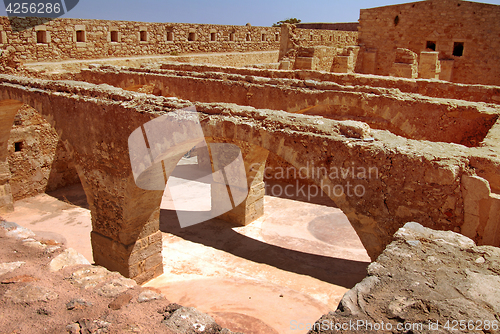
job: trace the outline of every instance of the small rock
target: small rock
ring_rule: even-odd
[[[66,304],[67,309],[70,310],[77,310],[92,306],[93,304],[82,299],[74,299],[72,300]]]
[[[45,250],[47,246],[37,241],[27,240],[29,241],[23,241],[23,245],[33,248],[41,250]]]
[[[60,243],[54,240],[43,240],[42,243],[48,246],[56,246],[60,245]]]
[[[22,276],[17,276],[1,281],[2,284],[24,283],[34,282],[40,280],[37,278],[35,278],[31,276],[25,275],[20,275]]]
[[[100,320],[94,320],[94,321],[87,319],[83,319],[77,322],[80,325],[81,329],[81,333],[108,333],[108,328],[111,324],[107,322]]]
[[[37,310],[37,314],[42,315],[50,316],[49,315],[51,314],[50,311],[47,310],[43,308],[41,308]]]
[[[129,294],[125,293],[121,295],[120,295],[113,300],[108,306],[110,309],[114,310],[118,310],[122,308],[124,306],[130,303],[132,296]]]
[[[45,302],[56,299],[59,295],[50,289],[43,287],[29,284],[23,287],[13,290],[9,290],[4,294],[5,298],[11,299],[15,303],[29,303],[41,301],[45,301]]]
[[[50,262],[49,267],[50,271],[53,272],[58,271],[66,267],[76,265],[90,265],[90,262],[82,255],[72,248],[68,248],[56,257]]]
[[[406,240],[407,244],[414,247],[418,247],[421,246],[421,242],[418,240]]]
[[[138,300],[139,303],[148,302],[152,300],[157,300],[165,298],[160,294],[148,289],[144,289],[139,295],[137,300]]]
[[[194,308],[190,307],[181,307],[170,315],[169,318],[164,320],[163,323],[168,327],[173,330],[178,332],[190,334],[205,333],[215,333],[219,332],[222,328],[217,324],[213,318],[206,314],[200,312]]]
[[[97,291],[98,294],[105,297],[115,297],[121,294],[131,288],[135,287],[138,284],[134,280],[122,277],[121,278],[117,278],[99,288]]]
[[[0,227],[7,231],[6,236],[11,237],[13,237],[17,239],[25,239],[34,237],[35,235],[32,231],[21,226],[17,224],[16,223],[4,221],[0,223]]]
[[[9,263],[0,263],[0,276],[13,271],[19,268],[26,263],[24,262],[13,262]]]
[[[45,252],[48,254],[54,253],[57,250],[61,248],[61,246],[48,246],[45,248]]]
[[[480,264],[481,264],[485,263],[485,259],[484,257],[480,257],[476,259],[475,262],[475,263]]]
[[[74,323],[66,326],[66,329],[69,334],[80,334],[81,332],[80,333],[81,328],[79,324],[78,323]]]
[[[410,298],[409,299],[405,297],[399,296],[397,296],[391,301],[387,307],[387,313],[390,318],[396,318],[405,319],[405,312],[407,308],[415,304],[417,302],[416,301]]]
[[[95,287],[100,283],[106,280],[112,273],[105,268],[98,266],[89,266],[89,267],[78,270],[73,273],[69,279],[71,283],[72,283],[82,288],[86,289],[90,287]]]
[[[143,331],[140,326],[136,325],[128,325],[122,329],[124,330],[122,331],[133,333],[142,333]]]

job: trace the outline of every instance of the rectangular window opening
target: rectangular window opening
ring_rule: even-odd
[[[229,35],[229,40],[231,41],[235,41],[235,33],[233,32],[232,31]]]
[[[173,39],[173,32],[169,31],[167,33],[167,41],[173,41],[174,37]]]
[[[212,41],[216,41],[216,33],[211,33],[210,36],[210,40]]]
[[[310,38],[310,40],[313,41],[313,35],[311,33]]]
[[[436,42],[434,41],[427,41],[426,44],[426,49],[431,49],[429,50],[435,51],[436,49]]]
[[[111,42],[119,42],[118,37],[118,31],[111,31]]]
[[[462,42],[454,42],[453,51],[453,56],[459,56],[457,57],[463,56],[464,47],[464,43]]]
[[[261,41],[264,42],[266,41],[266,34],[262,33],[261,36]]]
[[[15,150],[15,152],[20,152],[23,148],[23,142],[17,142],[14,144]]]
[[[194,32],[190,32],[188,35],[188,41],[195,41],[196,39],[196,34]]]
[[[45,31],[37,31],[37,43],[47,44],[47,32]]]
[[[76,31],[77,42],[85,42],[85,31],[83,30],[80,30]]]
[[[247,33],[246,37],[246,41],[251,41],[251,37],[249,33]]]
[[[276,42],[280,41],[280,37],[279,34],[275,34],[275,40]]]
[[[145,30],[141,31],[140,32],[140,41],[143,42],[147,42],[147,31],[143,31]]]

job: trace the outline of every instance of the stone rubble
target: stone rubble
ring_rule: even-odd
[[[0,221],[0,243],[4,249],[15,249],[16,259],[23,256],[23,250],[31,249],[31,254],[35,253],[35,258],[26,255],[24,261],[0,263],[0,315],[0,327],[10,333],[36,332],[41,333],[70,333],[79,334],[118,333],[130,332],[135,333],[233,333],[218,325],[213,318],[196,310],[169,303],[163,295],[153,289],[140,287],[134,280],[125,278],[118,273],[109,271],[102,267],[92,265],[80,254],[72,249],[53,249],[55,242],[40,242],[32,231],[13,223]],[[40,269],[34,262],[41,259],[46,264]],[[21,274],[20,269],[28,270],[30,274]],[[35,321],[45,316],[46,321]],[[73,298],[67,298],[68,292]],[[49,286],[48,279],[53,281]],[[137,320],[145,319],[142,323]]]
[[[355,333],[375,333],[376,326],[380,329],[383,324],[386,333],[466,333],[473,332],[500,333],[500,248],[489,246],[476,246],[472,240],[462,235],[449,231],[437,231],[424,227],[417,223],[408,223],[394,234],[395,239],[368,268],[368,276],[345,294],[336,311],[325,315],[312,325],[309,333],[353,333],[351,324],[362,324]],[[345,329],[339,328],[344,324]]]

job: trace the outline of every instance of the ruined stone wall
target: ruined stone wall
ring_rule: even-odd
[[[11,175],[10,184],[14,200],[18,200],[56,189],[63,186],[78,183],[79,179],[75,168],[67,152],[54,129],[37,111],[25,104],[15,117],[14,125],[10,133],[8,149],[9,155],[8,159]]]
[[[281,79],[210,72],[206,73],[180,72],[165,70],[139,69],[130,68],[118,70],[112,66],[81,71],[80,79],[95,84],[106,83],[123,89],[137,85],[154,85],[160,95],[202,102],[223,102],[249,106],[324,116],[328,118],[340,120],[356,120],[365,122],[375,128],[388,130],[398,135],[408,138],[456,143],[468,146],[476,146],[482,141],[498,118],[499,113],[498,108],[464,101],[442,100],[433,99],[422,96],[403,96],[399,91],[366,87],[348,87],[326,82],[320,82],[305,80]]]
[[[182,53],[211,52],[234,52],[263,51],[278,50],[280,41],[280,28],[199,24],[165,23],[153,23],[122,21],[115,21],[80,19],[56,19],[42,24],[41,18],[14,19],[14,32],[7,17],[2,17],[0,22],[0,48],[5,49],[14,54],[23,62],[50,61],[73,59],[90,59],[112,57],[122,57],[152,55],[174,55]],[[17,32],[27,21],[34,22],[41,23],[33,28]]]
[[[419,79],[418,80],[412,79],[356,74],[351,74],[327,73],[307,70],[291,71],[263,69],[237,68],[215,66],[211,65],[171,63],[165,63],[161,64],[161,69],[184,71],[203,72],[220,72],[234,74],[256,76],[271,78],[282,78],[304,80],[311,80],[323,82],[327,81],[344,85],[377,87],[384,88],[394,88],[405,93],[414,93],[432,97],[452,99],[459,99],[468,101],[481,102],[500,104],[500,87],[496,86],[473,85],[453,83],[442,81],[435,81]]]
[[[468,177],[476,179],[488,190],[489,181],[474,177],[487,164],[498,166],[498,145],[485,142],[477,148],[468,148],[461,145],[405,139],[385,131],[370,129],[366,124],[350,121],[339,122],[315,116],[300,115],[221,103],[195,103],[204,137],[230,139],[243,142],[272,152],[297,168],[304,168],[306,175],[332,199],[346,215],[373,259],[392,241],[391,235],[407,221],[416,221],[428,227],[464,232],[466,228],[476,241],[484,242],[483,236],[499,227],[497,199],[494,193],[483,194],[483,190],[470,185]],[[0,75],[0,99],[21,101],[35,107],[60,131],[62,140],[73,148],[73,153],[92,214],[92,242],[95,261],[143,282],[161,273],[161,234],[159,230],[159,208],[163,191],[147,191],[139,189],[135,184],[130,163],[128,140],[130,133],[145,123],[161,116],[168,120],[189,122],[195,124],[190,114],[169,112],[192,105],[187,101],[174,100],[121,90],[114,87],[69,81],[55,81]],[[352,167],[377,168],[377,176],[372,178],[367,174],[351,172],[347,179],[323,172]],[[485,196],[489,196],[490,209],[486,226],[478,212]],[[169,163],[167,177],[175,167],[175,154],[184,152],[180,147],[164,159]],[[357,195],[337,191],[339,187],[348,189],[364,190]],[[165,182],[162,169],[157,174]],[[72,117],[67,117],[69,109]]]
[[[359,23],[357,22],[348,22],[346,23],[298,23],[295,25],[299,28],[304,29],[312,29],[329,30],[352,31],[353,31],[357,32],[358,30]]]
[[[328,46],[340,48],[351,45],[357,45],[358,37],[358,31],[325,30],[311,29],[304,29],[298,28],[294,30],[296,37],[300,42],[300,45],[304,47],[315,46]]]
[[[360,20],[359,41],[366,51],[362,72],[371,74],[388,75],[395,60],[396,48],[403,48],[408,49],[420,55],[421,51],[438,51],[442,66],[446,68],[441,79],[464,83],[476,83],[492,85],[500,85],[500,11],[500,6],[457,0],[429,0],[411,3],[360,10]]]

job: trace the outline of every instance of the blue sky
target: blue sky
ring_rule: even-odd
[[[272,0],[255,0],[251,1],[245,0],[213,0],[209,1],[195,0],[80,0],[78,5],[63,17],[114,20],[121,20],[153,22],[200,23],[241,25],[250,23],[254,26],[269,26],[273,23],[291,17],[295,17],[305,22],[354,22],[358,20],[360,9],[403,3],[412,1],[384,0]],[[500,5],[500,0],[475,1]],[[5,8],[1,6],[0,15],[6,15]]]

